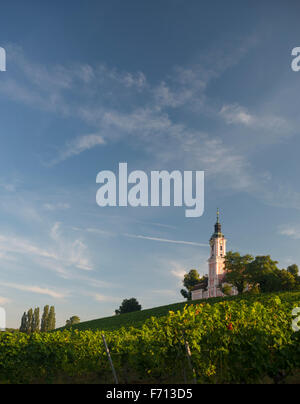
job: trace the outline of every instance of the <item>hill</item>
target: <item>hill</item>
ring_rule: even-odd
[[[300,333],[296,330],[292,312],[294,308],[300,307],[300,291],[254,295],[248,294],[230,298],[205,300],[201,302],[193,301],[186,307],[184,302],[128,314],[83,323],[78,327],[94,329],[90,331],[68,330],[53,332],[27,334],[21,333],[0,333],[0,346],[6,346],[0,352],[0,383],[98,383],[113,383],[113,378],[110,365],[102,338],[104,332],[107,345],[120,383],[144,384],[149,383],[212,383],[216,384],[259,383],[299,383],[300,355]],[[122,326],[143,324],[142,327],[116,328]],[[190,347],[189,361],[187,361],[187,347]],[[105,327],[110,327],[112,331],[102,331]],[[168,315],[162,315],[169,311]]]
[[[136,327],[140,327],[148,318],[155,317],[159,318],[168,314],[170,310],[175,312],[183,310],[184,306],[192,304],[205,303],[213,304],[225,300],[240,300],[244,298],[245,294],[244,295],[225,297],[214,298],[191,301],[187,302],[187,301],[177,303],[139,311],[135,312],[112,316],[93,320],[80,323],[73,326],[72,329],[77,329],[82,331],[87,330],[95,330],[112,331],[123,327],[127,328],[131,326]],[[258,295],[247,295],[247,297],[258,301],[267,295],[273,295],[271,294],[260,294]],[[274,293],[274,295],[280,295],[280,293]],[[66,327],[63,327],[58,330],[62,330]]]

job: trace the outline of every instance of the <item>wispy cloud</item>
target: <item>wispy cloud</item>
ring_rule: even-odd
[[[187,274],[186,270],[182,269],[173,269],[172,271],[171,269],[171,274],[175,277],[181,280],[183,279],[185,274]]]
[[[300,239],[300,228],[296,226],[292,225],[282,225],[284,226],[280,226],[278,231],[280,235],[286,236],[296,240]]]
[[[56,203],[47,203],[43,204],[44,209],[50,211],[63,210],[70,209],[70,204],[66,203],[63,203],[60,202]]]
[[[200,243],[191,241],[177,240],[170,239],[158,237],[143,235],[134,234],[126,233],[119,233],[92,228],[87,228],[86,230],[87,232],[101,235],[106,236],[120,236],[130,238],[145,240],[160,242],[167,243],[175,244],[190,245],[190,246],[207,247],[208,245],[209,244]]]
[[[99,302],[109,302],[116,303],[120,302],[120,297],[112,296],[103,295],[98,293],[94,294],[93,295],[94,299]]]
[[[178,240],[174,240],[162,238],[147,236],[141,235],[129,234],[125,233],[124,236],[127,237],[131,238],[147,240],[159,242],[175,244],[189,245],[194,246],[206,247],[209,245],[207,244],[199,243],[195,242]]]
[[[273,131],[281,131],[281,136],[286,137],[290,132],[290,124],[283,118],[279,116],[271,114],[257,114],[251,113],[244,107],[236,103],[234,104],[229,104],[223,105],[220,111],[220,116],[224,119],[227,124],[240,124],[250,128],[256,128],[268,130]]]
[[[4,305],[9,303],[12,301],[10,299],[3,297],[0,296],[0,305]]]
[[[57,244],[57,248],[58,254],[55,258],[63,264],[69,266],[74,266],[80,269],[89,271],[93,269],[89,259],[87,255],[87,247],[83,241],[79,239],[69,241],[62,236],[61,229],[61,223],[57,222],[52,226],[50,232],[50,236]]]
[[[67,296],[69,292],[59,292],[42,287],[38,286],[31,286],[19,284],[14,283],[0,282],[0,285],[6,287],[15,289],[28,292],[33,293],[44,295],[48,295],[49,296],[56,299],[61,299]]]
[[[153,289],[155,290],[151,290],[151,292],[157,295],[173,298],[178,297],[178,291],[173,289]]]
[[[74,267],[82,270],[89,271],[93,269],[87,254],[87,246],[79,239],[68,241],[62,237],[60,230],[60,223],[55,223],[52,227],[49,234],[50,238],[54,243],[52,243],[52,248],[44,248],[36,244],[29,240],[19,237],[0,234],[0,253],[14,256],[19,255],[24,255],[33,259],[43,259],[46,267],[50,268],[53,263],[57,269],[57,271],[63,272],[65,268]]]
[[[105,141],[101,135],[95,134],[86,135],[80,136],[67,143],[64,149],[60,152],[58,157],[49,164],[52,165],[65,160],[69,158],[80,154],[97,146],[104,145]]]
[[[174,117],[171,110],[180,106],[194,112],[206,114],[214,119],[221,118],[229,125],[235,125],[243,127],[254,145],[282,140],[291,134],[290,122],[281,115],[269,113],[262,103],[259,112],[254,110],[250,111],[238,103],[225,103],[220,105],[208,97],[207,90],[212,80],[220,79],[223,73],[238,63],[257,42],[256,37],[249,37],[209,51],[193,64],[177,67],[166,77],[157,84],[150,84],[143,72],[122,72],[104,65],[73,64],[68,66],[42,66],[27,59],[20,48],[12,47],[10,53],[13,64],[18,72],[17,79],[4,78],[0,85],[0,92],[38,108],[46,108],[56,113],[72,116],[88,125],[90,133],[75,137],[67,142],[50,161],[51,165],[108,143],[127,140],[128,145],[141,145],[151,158],[151,164],[161,163],[165,166],[180,162],[183,169],[197,166],[206,171],[211,183],[216,187],[234,191],[240,191],[257,195],[267,203],[275,198],[263,197],[270,183],[268,192],[271,193],[271,180],[267,183],[260,178],[251,163],[251,159],[244,147],[239,149],[236,144],[232,146],[229,141],[213,133],[204,133],[199,130],[195,130],[186,122]],[[143,98],[139,97],[142,92]]]
[[[255,121],[255,119],[252,115],[248,113],[246,109],[237,104],[232,104],[234,105],[224,105],[221,110],[220,114],[225,120],[228,124],[238,123],[243,124],[247,126],[253,125]]]

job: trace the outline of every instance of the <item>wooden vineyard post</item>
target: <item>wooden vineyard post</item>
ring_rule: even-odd
[[[191,371],[193,375],[193,380],[194,384],[197,384],[196,374],[195,370],[192,365],[191,358],[191,353],[189,345],[184,336],[183,334],[184,341],[186,352],[187,357],[189,366]]]
[[[107,355],[110,363],[111,367],[115,382],[115,384],[119,384],[117,376],[113,363],[108,346],[107,345],[104,334],[102,334],[102,337],[106,352]]]

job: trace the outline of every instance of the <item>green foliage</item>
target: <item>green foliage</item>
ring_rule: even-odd
[[[250,255],[246,255],[242,256],[237,252],[229,251],[225,257],[225,267],[226,273],[224,278],[224,282],[227,282],[232,285],[236,287],[239,293],[243,293],[247,285],[248,278],[246,270],[248,265],[254,258]]]
[[[269,255],[267,256],[258,256],[248,265],[247,270],[248,280],[252,285],[259,284],[261,292],[269,292],[277,290],[280,287],[279,283],[279,279],[277,275],[279,270],[277,266],[278,261],[273,261]]]
[[[132,298],[128,299],[124,299],[121,305],[118,310],[115,311],[116,315],[123,314],[138,311],[139,311],[143,308],[142,307],[138,302],[136,298]]]
[[[182,310],[187,305],[194,304],[196,301],[188,301],[164,306],[160,306],[155,308],[150,309],[146,309],[139,311],[108,317],[82,322],[73,326],[72,329],[85,330],[102,330],[111,331],[119,329],[123,327],[128,329],[133,326],[137,328],[142,326],[146,320],[152,317],[156,317],[159,318],[168,315],[169,311],[175,311]],[[208,301],[212,304],[221,301],[225,299],[230,300],[238,298],[238,296],[233,296],[226,298],[222,297],[212,298]],[[201,302],[204,300],[199,300],[197,302]],[[65,328],[60,328],[61,331]]]
[[[45,305],[47,306],[44,306],[44,309],[41,322],[41,332],[47,332],[48,330],[49,320],[48,322],[49,312],[49,305]]]
[[[119,379],[123,383],[150,383],[183,382],[185,373],[189,383],[192,378],[186,360],[185,341],[189,346],[192,354],[191,359],[198,383],[256,383],[268,377],[277,382],[281,381],[283,375],[288,375],[300,367],[300,332],[293,332],[291,327],[292,317],[292,309],[300,305],[300,292],[287,292],[278,294],[256,295],[245,294],[239,299],[227,299],[212,304],[211,301],[187,305],[180,311],[170,311],[168,315],[160,318],[151,317],[139,328],[132,327],[128,329],[122,328],[113,332],[104,332]],[[91,331],[66,330],[50,333],[19,334],[0,333],[0,383],[22,383],[75,381],[93,375],[98,383],[109,383],[113,381],[110,366],[104,348],[101,336],[103,331]]]
[[[280,270],[277,266],[278,262],[272,260],[270,256],[256,256],[255,259],[250,255],[241,256],[238,252],[229,251],[226,255],[225,260],[225,274],[224,281],[236,287],[239,294],[243,293],[248,285],[253,291],[259,289],[262,293],[285,291],[300,290],[300,284],[297,265],[292,265],[285,269]]]
[[[186,289],[181,289],[180,293],[185,299],[190,300],[191,300],[191,292],[193,288],[197,285],[201,285],[201,288],[206,289],[208,284],[208,280],[207,276],[203,276],[201,279],[198,272],[196,269],[191,269],[188,273],[184,275],[183,284],[185,288]]]
[[[39,332],[40,330],[40,310],[39,308],[35,308],[33,315],[32,328],[32,332]]]
[[[21,320],[21,325],[19,331],[25,333],[29,332],[28,331],[28,321],[27,314],[25,311],[24,313]]]
[[[66,321],[66,326],[69,327],[73,326],[73,325],[81,323],[80,322],[80,318],[77,316],[72,316],[71,318]]]
[[[292,274],[295,278],[298,276],[299,270],[298,266],[296,264],[292,264],[294,265],[291,265],[287,267],[287,271]]]
[[[230,296],[232,292],[232,287],[230,285],[226,284],[224,284],[221,289],[222,293],[226,296]]]
[[[30,334],[34,332],[39,332],[40,319],[39,318],[39,308],[36,308],[33,312],[33,309],[29,309],[27,313],[25,312],[22,317],[21,324],[19,331],[25,333]]]
[[[28,324],[26,332],[29,334],[32,332],[33,316],[33,310],[31,309],[29,309],[27,313],[27,324]]]
[[[273,261],[270,256],[257,256],[247,267],[247,274],[249,283],[253,285],[258,284],[261,292],[272,292],[288,290],[294,290],[297,282],[296,275],[298,267],[295,265],[289,267],[290,270],[286,270],[284,269],[280,270],[277,266],[277,261]]]
[[[56,319],[55,310],[54,306],[51,306],[50,309],[48,317],[46,322],[47,324],[47,331],[51,331],[55,329],[56,327]]]

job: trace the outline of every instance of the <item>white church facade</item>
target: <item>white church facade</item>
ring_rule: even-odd
[[[213,297],[220,297],[224,296],[221,289],[225,284],[223,281],[225,274],[225,265],[226,245],[226,241],[227,241],[221,231],[221,224],[219,220],[219,210],[217,213],[217,221],[215,225],[215,229],[213,234],[210,240],[210,257],[208,260],[208,283],[207,290],[203,289],[201,284],[195,286],[192,291],[192,300],[205,299]],[[236,288],[232,287],[231,295],[235,295],[238,293]]]

